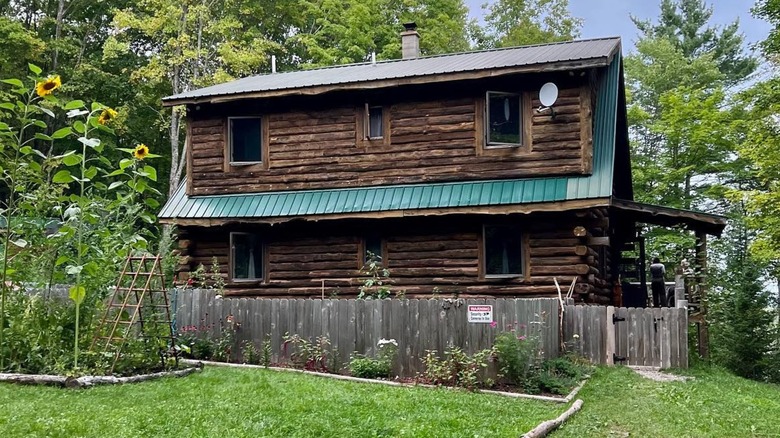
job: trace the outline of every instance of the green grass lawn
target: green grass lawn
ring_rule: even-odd
[[[0,437],[217,437],[224,438],[247,437],[482,437],[516,437],[536,426],[539,422],[555,417],[566,408],[559,404],[440,389],[407,388],[339,381],[290,373],[251,369],[235,369],[208,367],[201,373],[182,378],[173,378],[122,386],[104,386],[80,390],[0,384]]]
[[[740,378],[721,370],[700,368],[690,370],[689,374],[695,376],[695,380],[686,382],[660,383],[648,380],[625,368],[599,368],[578,396],[584,400],[584,408],[559,430],[550,435],[554,438],[573,437],[702,437],[780,437],[780,386],[760,383]]]

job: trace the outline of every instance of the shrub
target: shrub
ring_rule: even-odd
[[[528,389],[534,389],[538,392],[545,392],[554,394],[565,395],[582,380],[587,370],[585,366],[572,358],[566,356],[548,360],[543,362],[539,373],[533,376],[527,384]]]
[[[501,376],[516,385],[522,386],[535,371],[538,366],[540,359],[539,343],[537,338],[520,335],[513,331],[498,333],[494,346],[498,364],[500,368]]]
[[[445,351],[445,359],[440,359],[435,352],[429,350],[424,358],[425,370],[417,379],[423,382],[431,384],[462,387],[472,391],[482,387],[489,387],[493,385],[493,381],[483,376],[489,361],[494,353],[493,349],[482,350],[470,355],[457,347],[453,347]]]
[[[388,340],[384,339],[380,339],[377,344],[378,352],[377,359],[368,358],[360,356],[353,356],[350,361],[350,371],[353,376],[365,378],[387,378],[391,377],[392,365],[398,350],[397,342],[393,339]]]
[[[293,367],[305,370],[327,372],[336,367],[335,360],[332,359],[332,352],[330,348],[330,342],[328,338],[324,336],[317,337],[315,341],[311,342],[303,338],[296,334],[292,335],[286,334],[283,339],[282,350],[283,355],[289,357],[290,363]]]

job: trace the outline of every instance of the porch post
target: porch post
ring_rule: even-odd
[[[705,358],[709,358],[709,338],[707,316],[707,303],[708,299],[707,294],[707,243],[706,234],[702,231],[696,230],[696,246],[695,251],[696,255],[695,278],[699,291],[700,301],[699,308],[698,335],[699,340],[698,347],[700,357]]]

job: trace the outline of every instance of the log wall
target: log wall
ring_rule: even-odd
[[[228,283],[226,294],[275,297],[326,296],[355,297],[364,278],[360,272],[363,235],[379,233],[385,243],[385,264],[391,273],[390,282],[392,292],[412,297],[429,297],[445,294],[480,297],[517,296],[557,296],[554,279],[558,280],[565,293],[573,278],[577,279],[576,300],[594,302],[592,295],[600,288],[597,251],[582,244],[582,240],[572,234],[573,227],[593,219],[561,213],[522,217],[511,216],[503,221],[518,221],[524,231],[523,248],[525,271],[523,278],[501,279],[484,278],[480,273],[483,218],[474,216],[451,218],[390,219],[370,221],[352,221],[339,224],[315,223],[284,224],[272,227],[265,225],[234,230],[253,232],[266,236],[266,277],[264,281],[252,283]],[[182,227],[180,244],[183,254],[181,270],[184,275],[202,263],[208,271],[214,257],[227,280],[229,269],[229,228]]]
[[[255,112],[237,106],[223,111],[204,110],[189,119],[190,148],[188,186],[191,195],[366,186],[409,183],[457,181],[589,173],[592,166],[592,145],[591,88],[584,84],[561,89],[555,108],[556,115],[538,112],[538,93],[524,93],[525,143],[521,148],[485,149],[479,144],[484,141],[484,93],[473,90],[453,96],[452,90],[444,96],[389,98],[384,99],[384,109],[389,112],[389,138],[381,141],[366,141],[361,138],[360,101],[346,99],[325,107],[287,108]],[[262,113],[268,121],[264,125],[268,162],[261,166],[235,167],[226,162],[227,117]]]

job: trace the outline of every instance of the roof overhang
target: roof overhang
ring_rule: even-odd
[[[402,86],[452,82],[505,76],[517,74],[548,73],[564,71],[583,70],[607,66],[611,61],[611,56],[535,65],[527,65],[512,67],[469,71],[465,72],[444,73],[379,80],[374,80],[293,88],[258,91],[220,95],[186,98],[177,98],[173,96],[162,100],[163,106],[168,107],[182,105],[207,103],[212,104],[226,103],[239,100],[295,96],[314,96],[332,92],[341,91],[370,90]]]
[[[642,203],[634,201],[613,198],[611,204],[612,208],[626,217],[635,222],[666,226],[678,226],[683,225],[695,231],[699,231],[719,237],[728,223],[727,217],[718,215],[674,208]]]

